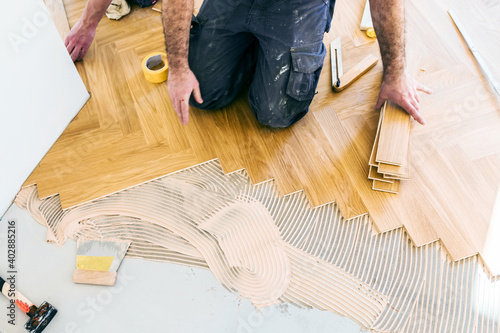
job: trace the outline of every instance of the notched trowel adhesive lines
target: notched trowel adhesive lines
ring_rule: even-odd
[[[202,222],[199,227],[215,236],[221,248],[226,255],[229,266],[239,270],[239,278],[232,283],[241,295],[250,299],[255,305],[264,306],[273,304],[283,295],[288,288],[291,277],[291,264],[285,251],[279,246],[282,242],[279,231],[267,209],[259,202],[252,200],[241,200],[223,207],[208,219]]]
[[[500,332],[500,285],[497,279],[488,277],[476,256],[452,263],[437,241],[416,249],[403,227],[376,235],[367,215],[346,221],[335,203],[312,208],[303,191],[280,197],[273,181],[253,185],[244,170],[225,175],[218,161],[214,160],[116,193],[67,210],[61,210],[58,195],[40,200],[35,186],[26,187],[18,195],[16,203],[31,213],[37,221],[48,228],[47,239],[61,246],[68,237],[77,240],[120,239],[131,243],[126,256],[182,264],[210,269],[222,285],[260,306],[283,302],[340,313],[377,332]]]

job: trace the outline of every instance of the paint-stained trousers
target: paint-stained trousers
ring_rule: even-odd
[[[273,127],[288,127],[305,115],[314,96],[326,51],[323,42],[323,35],[330,27],[335,0],[205,0],[197,16],[193,18],[190,36],[189,61],[191,69],[199,81],[203,104],[198,104],[191,96],[190,105],[204,109],[218,109],[227,105],[244,89],[249,86],[249,103],[259,123]]]

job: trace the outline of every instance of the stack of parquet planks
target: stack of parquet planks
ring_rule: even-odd
[[[409,148],[410,126],[410,116],[401,107],[394,103],[387,101],[382,108],[380,114],[377,131],[369,162],[369,171],[368,178],[373,181],[372,189],[375,190],[397,194],[399,190],[400,180],[405,180],[409,179]]]

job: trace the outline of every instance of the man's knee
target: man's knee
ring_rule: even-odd
[[[306,115],[309,109],[309,106],[312,100],[302,101],[298,101],[287,95],[270,102],[268,100],[258,96],[254,96],[250,95],[249,98],[251,108],[258,121],[263,125],[275,128],[285,128],[292,125]]]
[[[290,51],[290,57],[277,57],[273,63],[269,64],[267,58],[259,62],[256,73],[256,79],[252,84],[249,97],[252,108],[259,122],[265,125],[273,127],[288,127],[303,117],[307,112],[314,97],[326,54],[326,50],[322,41],[294,47]]]

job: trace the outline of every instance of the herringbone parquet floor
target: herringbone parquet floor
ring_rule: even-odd
[[[463,0],[407,1],[407,60],[409,69],[416,78],[434,90],[434,95],[421,96],[423,113],[428,125],[412,124],[411,148],[411,180],[403,182],[398,195],[372,191],[367,176],[369,155],[375,135],[379,111],[373,110],[382,76],[381,63],[342,93],[331,92],[329,54],[326,59],[317,95],[307,116],[291,128],[276,130],[260,126],[251,113],[244,93],[229,107],[216,111],[191,110],[189,125],[181,126],[171,106],[166,84],[152,84],[145,80],[140,67],[143,56],[165,48],[160,14],[150,9],[133,8],[131,14],[118,21],[103,19],[99,25],[94,43],[84,61],[76,65],[92,97],[25,183],[38,185],[40,198],[59,193],[63,209],[217,157],[226,173],[245,167],[254,183],[274,178],[281,193],[285,194],[304,189],[314,207],[335,200],[346,219],[368,213],[381,232],[404,225],[417,246],[440,239],[454,260],[479,253],[495,276],[500,273],[500,251],[495,244],[500,236],[499,200],[500,170],[500,104],[446,12],[450,7],[458,14],[495,75],[500,78],[500,2],[491,0],[467,1]],[[342,36],[344,69],[348,69],[370,53],[378,55],[378,45],[358,29],[364,4],[363,0],[338,0],[331,32],[325,36],[325,45],[338,36]],[[70,27],[76,23],[85,5],[86,0],[65,0],[65,6]]]

